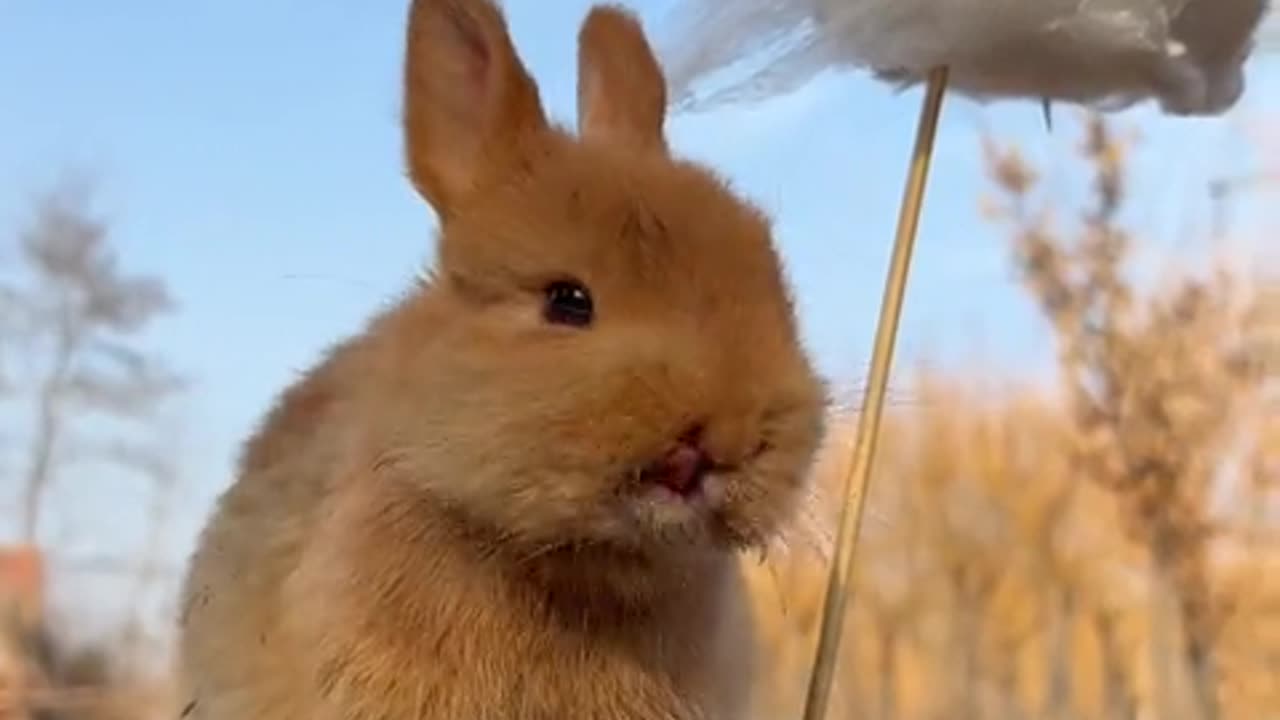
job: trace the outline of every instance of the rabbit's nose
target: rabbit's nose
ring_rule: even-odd
[[[642,472],[642,478],[648,481],[660,484],[678,494],[687,495],[698,490],[704,477],[714,466],[712,459],[702,447],[697,433],[692,431],[683,436],[671,449]]]

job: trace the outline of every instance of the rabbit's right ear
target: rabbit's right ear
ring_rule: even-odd
[[[635,146],[666,151],[664,128],[667,98],[667,87],[661,68],[637,18],[627,10],[615,5],[597,5],[590,10],[580,29],[578,64],[579,73],[578,98],[579,128],[583,138],[612,140]]]
[[[490,0],[412,0],[408,23],[404,77],[403,119],[408,170],[414,185],[442,217],[449,215],[468,193],[519,165],[522,155],[548,128],[536,86],[516,54],[500,9]]]

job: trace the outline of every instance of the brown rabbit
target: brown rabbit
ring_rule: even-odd
[[[738,553],[771,542],[796,510],[823,427],[825,390],[803,352],[767,220],[704,169],[671,157],[663,136],[667,88],[638,22],[616,8],[594,8],[580,30],[579,139],[550,125],[492,0],[415,0],[408,20],[404,123],[409,175],[441,220],[434,275],[286,391],[243,455],[238,480],[220,500],[186,578],[180,655],[190,717],[206,720],[735,720],[747,717],[752,648]]]

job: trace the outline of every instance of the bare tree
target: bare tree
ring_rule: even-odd
[[[1125,149],[1099,116],[1089,120],[1082,152],[1094,168],[1094,205],[1084,213],[1078,243],[1054,230],[1028,203],[1037,178],[1014,151],[991,150],[991,172],[1009,200],[1004,210],[1014,225],[1013,250],[1028,286],[1055,331],[1060,351],[1060,367],[1075,425],[1074,460],[1084,475],[1104,487],[1119,500],[1133,537],[1147,549],[1151,573],[1153,662],[1157,668],[1157,696],[1169,704],[1159,717],[1173,717],[1180,703],[1171,699],[1178,688],[1188,684],[1192,695],[1189,711],[1201,720],[1218,718],[1218,684],[1213,659],[1213,640],[1221,621],[1221,608],[1215,607],[1209,578],[1208,549],[1213,527],[1207,496],[1238,430],[1239,403],[1255,389],[1259,378],[1257,364],[1245,361],[1232,329],[1240,327],[1234,279],[1223,272],[1205,280],[1187,278],[1168,292],[1140,300],[1124,270],[1133,239],[1118,225],[1117,215],[1125,193]],[[1167,663],[1181,656],[1187,682],[1175,678],[1183,673]]]
[[[17,529],[25,544],[42,545],[43,523],[49,516],[50,490],[56,485],[67,491],[73,465],[112,469],[143,484],[152,495],[144,554],[121,553],[113,560],[110,575],[121,576],[130,587],[130,607],[139,613],[141,595],[154,581],[162,566],[149,553],[159,551],[171,493],[180,473],[161,410],[185,383],[160,357],[146,350],[145,337],[155,321],[174,309],[174,301],[161,278],[125,270],[112,244],[108,223],[91,210],[91,186],[78,176],[54,184],[35,197],[26,223],[0,249],[0,405],[18,419],[19,434],[9,444],[9,474],[18,500]],[[115,688],[94,688],[104,683],[70,675],[48,689],[48,702],[62,702],[75,693],[85,694],[85,707],[104,709],[114,701],[95,699],[104,692],[114,697]],[[136,616],[124,622],[124,643],[110,645],[111,663],[123,670],[137,652],[143,619]],[[63,556],[54,562],[75,572],[85,563]],[[52,635],[76,634],[77,628],[45,627]],[[62,714],[57,717],[89,717],[81,714]]]
[[[10,356],[19,355],[27,375],[18,382],[31,404],[31,432],[25,443],[19,522],[24,541],[37,542],[46,496],[62,462],[101,461],[128,468],[154,464],[154,450],[119,433],[105,439],[99,434],[77,433],[77,421],[95,416],[115,421],[145,421],[183,383],[156,358],[145,353],[136,341],[154,320],[173,309],[172,298],[161,279],[125,272],[109,242],[108,226],[90,212],[88,187],[81,182],[63,182],[37,198],[31,219],[16,238],[20,262],[3,294],[7,335],[19,346],[7,348]]]

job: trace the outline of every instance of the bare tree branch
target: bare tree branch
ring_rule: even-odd
[[[11,326],[29,342],[24,349],[33,372],[25,384],[33,389],[31,434],[26,453],[20,519],[22,536],[29,542],[37,539],[47,491],[67,457],[75,454],[74,427],[89,411],[114,420],[146,419],[184,385],[183,380],[142,349],[135,338],[155,320],[174,309],[174,302],[162,279],[126,273],[110,243],[108,227],[90,212],[88,186],[72,181],[56,186],[37,198],[31,220],[19,233],[20,283],[6,289],[4,307]],[[105,455],[98,459],[115,462],[120,459]]]

